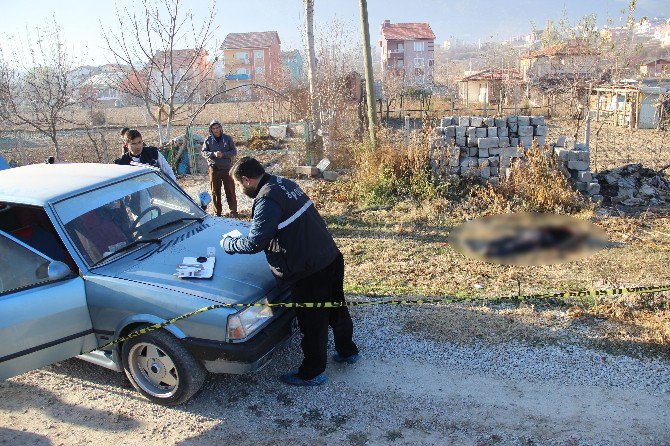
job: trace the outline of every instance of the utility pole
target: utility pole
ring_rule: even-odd
[[[376,133],[376,126],[377,122],[375,108],[375,100],[373,80],[373,72],[371,52],[369,28],[367,8],[367,0],[359,0],[362,39],[366,88],[367,109],[370,139],[373,149],[377,148]]]
[[[304,0],[306,24],[306,33],[308,52],[307,51],[308,65],[308,79],[309,89],[310,111],[315,132],[321,129],[321,124],[316,95],[316,58],[314,44],[313,19],[314,11],[314,0]]]

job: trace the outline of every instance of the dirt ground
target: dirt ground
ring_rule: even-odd
[[[296,365],[300,356],[297,340],[263,370],[248,376],[212,376],[202,391],[187,404],[172,409],[153,405],[138,395],[121,375],[74,359],[0,383],[0,444],[71,445],[104,444],[148,445],[199,445],[222,444],[257,445],[366,445],[389,444],[459,445],[534,444],[579,445],[667,445],[670,399],[667,363],[644,361],[631,368],[624,367],[631,359],[578,348],[564,348],[561,356],[552,352],[552,348],[510,343],[496,349],[485,345],[462,347],[448,341],[427,343],[393,322],[404,315],[382,308],[355,310],[353,315],[363,359],[355,366],[328,365],[329,383],[319,388],[292,388],[279,383],[276,376]],[[650,388],[640,388],[636,371],[642,368],[653,368],[659,376]],[[595,374],[599,380],[567,380],[558,375],[569,374]],[[407,343],[424,347],[424,352],[392,349]],[[627,382],[610,385],[600,374],[615,375]],[[535,377],[523,372],[524,367],[537,368]],[[543,366],[552,361],[553,375]],[[433,357],[449,355],[449,363]]]
[[[670,435],[670,309],[667,294],[590,302],[586,311],[576,302],[490,306],[481,304],[414,307],[355,307],[352,312],[363,360],[351,367],[328,363],[329,384],[315,389],[292,388],[279,383],[276,376],[296,366],[301,358],[297,337],[260,372],[242,376],[212,376],[200,393],[184,406],[166,408],[149,403],[134,391],[122,375],[74,359],[0,382],[0,444],[75,445],[102,443],[135,445],[284,444],[308,445],[445,444],[667,445]],[[488,264],[464,258],[448,246],[448,233],[463,217],[441,202],[436,209],[409,202],[385,209],[360,209],[333,199],[331,185],[307,180],[303,184],[319,207],[344,254],[347,267],[345,285],[349,299],[371,299],[381,296],[431,296],[461,294],[485,297],[582,288],[670,283],[667,261],[670,232],[670,218],[661,213],[641,212],[632,217],[612,210],[585,215],[604,230],[614,245],[583,260],[558,265],[523,268]],[[591,167],[618,165],[642,157],[645,163],[670,163],[670,150],[661,132],[616,129],[597,137],[600,154]],[[98,161],[84,133],[70,132],[65,149],[69,161]],[[29,150],[5,149],[20,162],[40,162],[45,158],[44,141],[27,138],[35,145]],[[207,188],[204,175],[180,177],[181,184],[193,195]],[[281,153],[254,154],[281,170],[294,163]],[[105,130],[111,156],[115,153],[118,140],[116,127]],[[250,199],[238,197],[243,218],[249,215]],[[150,142],[156,133],[148,126],[142,131]],[[551,130],[566,134],[565,123]]]

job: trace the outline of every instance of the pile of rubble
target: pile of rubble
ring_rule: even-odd
[[[595,175],[601,186],[601,193],[604,199],[604,204],[621,204],[627,206],[653,206],[670,204],[670,182],[665,177],[663,172],[644,167],[640,164],[630,164],[602,172]]]
[[[243,142],[236,142],[236,145],[242,146],[246,146],[249,150],[275,150],[282,149],[282,145],[279,139],[269,135],[255,135],[247,141]]]

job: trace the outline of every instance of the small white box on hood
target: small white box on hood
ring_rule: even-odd
[[[215,257],[205,257],[207,258],[199,257],[184,257],[182,263],[177,266],[176,271],[174,275],[180,278],[212,278],[215,262]]]

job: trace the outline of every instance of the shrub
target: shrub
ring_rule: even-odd
[[[91,110],[90,115],[90,119],[91,125],[96,126],[100,126],[105,124],[106,122],[106,116],[104,111],[102,110]]]
[[[549,212],[554,213],[573,213],[586,209],[589,205],[586,199],[578,192],[572,188],[566,175],[559,170],[556,160],[547,146],[540,148],[535,141],[532,147],[526,151],[525,157],[514,160],[511,167],[511,175],[507,179],[502,174],[500,186],[495,189],[489,185],[474,189],[470,197],[471,201],[480,202],[479,207],[487,213],[497,213],[509,211]]]
[[[438,192],[431,176],[428,145],[422,137],[410,142],[407,148],[399,134],[388,131],[380,131],[378,138],[378,148],[374,151],[368,143],[354,143],[350,149],[353,159],[353,186],[351,191],[354,198],[359,200],[368,205],[388,205],[407,198],[420,200],[437,196]]]

